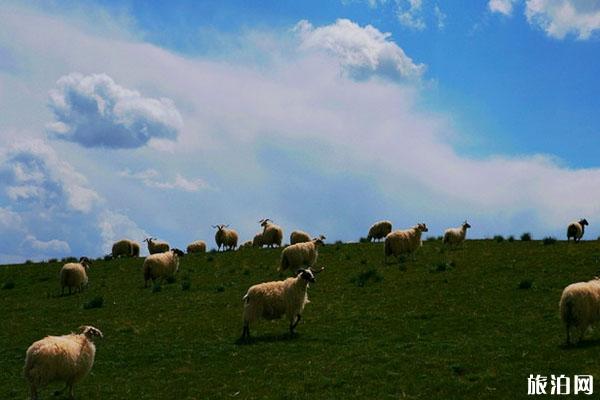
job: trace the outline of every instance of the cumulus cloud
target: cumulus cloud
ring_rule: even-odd
[[[97,221],[97,225],[100,230],[100,234],[102,241],[102,249],[104,254],[108,254],[112,249],[112,244],[119,240],[126,238],[137,241],[141,243],[145,238],[150,236],[146,231],[142,229],[126,215],[122,213],[109,210],[105,210],[98,215]]]
[[[440,9],[439,5],[436,4],[434,7],[434,15],[436,18],[437,22],[437,26],[439,30],[443,30],[445,27],[445,22],[447,18],[447,15]]]
[[[411,29],[418,30],[423,30],[427,27],[422,16],[422,0],[398,0],[398,7],[397,16],[399,21],[402,25]]]
[[[175,140],[182,126],[182,118],[173,101],[167,98],[156,99],[142,96],[138,91],[128,89],[116,84],[112,78],[105,74],[83,75],[75,72],[59,78],[57,88],[50,91],[49,106],[56,120],[46,126],[52,137],[77,143],[85,147],[126,148],[136,148],[146,145],[151,138]]]
[[[137,172],[132,172],[127,169],[119,172],[120,176],[140,181],[146,186],[148,187],[166,190],[171,189],[181,190],[189,192],[196,192],[200,190],[209,188],[210,187],[202,178],[188,179],[177,173],[174,180],[170,182],[168,181],[161,181],[159,172],[153,169],[149,169]]]
[[[498,13],[502,14],[506,16],[510,16],[512,14],[514,5],[517,0],[489,0],[488,7],[491,12]]]
[[[558,39],[563,39],[570,34],[575,35],[578,40],[586,40],[590,38],[593,33],[600,29],[600,1],[594,0],[527,0],[526,5],[525,14],[529,23],[540,28],[549,36]]]
[[[411,58],[394,42],[390,39],[392,34],[380,32],[377,28],[370,25],[363,27],[347,19],[339,19],[333,24],[315,28],[310,22],[303,20],[296,25],[295,29],[301,40],[300,48],[306,50],[311,49],[324,50],[335,56],[339,61],[342,67],[356,77],[362,77],[374,75],[380,75],[395,79],[419,79],[423,74],[426,67],[422,64],[415,64]]]
[[[31,235],[27,235],[22,245],[26,250],[29,249],[33,250],[35,254],[36,253],[48,254],[53,255],[58,254],[62,255],[70,253],[71,250],[69,244],[66,242],[61,240],[53,239],[46,241],[38,240],[35,236]]]

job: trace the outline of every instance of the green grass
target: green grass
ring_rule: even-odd
[[[0,399],[24,399],[28,390],[21,373],[27,346],[48,334],[64,334],[86,323],[101,328],[106,338],[97,342],[96,362],[91,374],[74,388],[78,399],[296,399],[398,399],[526,398],[528,374],[591,374],[599,379],[600,332],[592,333],[578,348],[563,348],[564,334],[558,315],[558,301],[563,287],[573,282],[590,279],[600,271],[600,248],[594,241],[571,244],[560,241],[549,247],[536,240],[497,243],[493,240],[468,241],[458,250],[442,252],[440,242],[428,240],[413,261],[409,256],[402,265],[382,265],[383,244],[337,244],[321,248],[318,266],[327,266],[309,290],[310,300],[294,338],[289,338],[287,321],[262,322],[250,328],[254,340],[244,345],[235,344],[241,333],[242,296],[251,284],[284,277],[275,272],[280,250],[248,249],[239,252],[185,256],[175,283],[162,282],[160,291],[143,288],[142,259],[124,259],[95,262],[89,273],[90,285],[82,294],[59,297],[58,272],[63,262],[0,267],[0,282],[14,282],[13,289],[0,291]],[[62,387],[57,384],[43,392],[43,398],[63,399],[50,393]],[[99,297],[103,300],[101,307],[84,308]]]

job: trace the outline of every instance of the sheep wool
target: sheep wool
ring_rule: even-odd
[[[305,305],[309,303],[307,292],[308,285],[315,282],[315,274],[320,272],[325,268],[315,271],[308,269],[299,270],[295,276],[282,281],[275,281],[258,284],[250,287],[243,299],[244,304],[243,317],[244,327],[243,328],[242,339],[249,338],[250,334],[249,328],[250,324],[262,318],[268,320],[280,319],[285,314],[290,322],[289,328],[291,334],[294,334],[294,330],[300,320]]]
[[[380,240],[386,237],[392,230],[392,222],[385,220],[384,221],[380,221],[373,224],[370,228],[368,233],[367,240],[370,241],[373,239]]]
[[[580,282],[569,285],[563,290],[559,304],[559,310],[562,321],[566,329],[566,342],[571,344],[571,337],[570,333],[574,329],[577,334],[575,342],[579,342],[583,337],[588,327],[600,320],[600,279],[596,278],[587,282]]]
[[[323,245],[325,237],[321,235],[319,238],[313,238],[310,242],[297,243],[284,248],[281,255],[279,271],[283,271],[288,269],[295,270],[299,268],[315,266],[318,256],[318,246]]]
[[[384,248],[385,262],[387,262],[387,258],[389,255],[393,255],[397,257],[403,254],[413,254],[418,248],[422,246],[421,236],[422,232],[427,232],[428,230],[425,223],[420,223],[409,229],[405,230],[397,230],[387,235],[384,244]]]
[[[572,237],[575,243],[580,241],[584,233],[586,225],[589,225],[586,219],[580,219],[582,220],[572,222],[568,225],[567,232],[567,238],[568,242]]]
[[[262,247],[263,245],[263,239],[262,232],[260,232],[256,234],[253,239],[252,244],[253,247]]]
[[[222,245],[224,250],[234,250],[237,246],[238,239],[238,235],[236,231],[232,229],[228,229],[229,225],[215,225],[211,227],[218,229],[215,235],[215,241],[217,245],[219,251]]]
[[[203,241],[200,240],[193,242],[187,246],[187,252],[188,254],[197,253],[205,253],[206,251],[206,243]]]
[[[303,231],[297,230],[296,230],[291,233],[290,238],[290,244],[302,243],[311,241],[311,238],[309,234]]]
[[[466,234],[467,229],[472,227],[466,220],[460,227],[454,228],[450,228],[445,230],[443,238],[443,243],[451,245],[459,245],[465,240]]]
[[[178,249],[171,249],[171,250],[163,253],[159,253],[148,256],[144,261],[143,266],[144,281],[145,281],[144,287],[147,287],[148,281],[152,280],[153,284],[156,280],[174,276],[178,270],[179,262],[179,257],[185,253]]]
[[[89,260],[85,257],[81,257],[79,263],[67,263],[61,268],[60,273],[61,295],[63,295],[65,287],[67,287],[70,295],[72,291],[72,288],[79,292],[82,292],[84,287],[88,284],[88,280],[87,271],[90,265]]]
[[[128,257],[132,255],[132,243],[131,241],[127,239],[123,239],[118,241],[113,244],[112,249],[112,256],[113,258],[117,258],[121,256],[125,256]]]
[[[277,244],[277,247],[281,247],[283,236],[283,230],[279,225],[274,224],[269,218],[259,221],[262,227],[263,227],[262,238],[263,245],[267,245],[269,247],[273,247]]]
[[[140,244],[134,241],[131,241],[132,245],[132,257],[139,257],[140,253]]]
[[[31,400],[38,400],[38,391],[53,382],[65,382],[69,391],[70,398],[74,398],[73,389],[74,385],[86,377],[93,366],[96,348],[93,341],[95,337],[103,338],[102,332],[93,326],[81,326],[79,334],[72,333],[68,335],[58,336],[48,336],[32,344],[27,350],[23,374],[29,384]]]
[[[147,238],[143,241],[147,243],[149,254],[155,254],[159,253],[168,252],[170,248],[170,246],[167,242],[161,241],[159,241],[155,238]]]

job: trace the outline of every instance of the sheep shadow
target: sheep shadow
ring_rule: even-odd
[[[271,343],[291,341],[297,339],[299,336],[298,332],[293,334],[287,333],[284,334],[272,334],[260,336],[257,336],[246,338],[239,337],[234,343],[241,346],[246,345],[253,345],[263,343]]]
[[[600,346],[600,339],[595,339],[585,340],[586,339],[582,340],[576,344],[570,343],[568,344],[564,342],[559,345],[559,348],[563,350],[570,351],[574,351],[580,349],[591,348]]]

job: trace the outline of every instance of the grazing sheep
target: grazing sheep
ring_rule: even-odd
[[[128,239],[124,239],[118,241],[113,244],[112,249],[112,258],[118,258],[119,256],[134,257],[138,257],[140,248],[138,243]]]
[[[279,226],[275,224],[269,218],[259,221],[261,226],[263,227],[262,238],[263,245],[267,245],[269,247],[273,247],[277,244],[277,247],[281,247],[283,236],[283,229]]]
[[[188,254],[197,253],[205,253],[206,251],[206,244],[203,240],[200,240],[193,242],[187,246],[187,252]]]
[[[387,258],[389,255],[393,255],[397,257],[403,254],[413,254],[414,258],[414,252],[422,245],[421,236],[422,232],[427,232],[428,230],[425,223],[420,223],[409,229],[405,230],[397,230],[388,234],[385,238],[384,247],[384,262],[387,263]]]
[[[310,242],[297,243],[284,248],[281,254],[280,266],[278,270],[283,271],[287,269],[297,270],[298,268],[314,266],[318,257],[318,246],[324,244],[325,236],[322,235],[318,238],[313,238]]]
[[[291,233],[290,238],[290,244],[292,245],[298,243],[310,242],[311,238],[309,234],[303,231],[297,230],[296,230]]]
[[[48,336],[32,344],[27,350],[23,373],[30,386],[30,400],[38,400],[38,390],[53,382],[65,382],[71,399],[74,398],[73,389],[74,385],[83,379],[90,371],[93,365],[96,351],[93,339],[96,337],[103,338],[102,332],[93,326],[81,326],[79,334],[73,333],[61,336]]]
[[[252,244],[253,247],[262,247],[263,245],[263,239],[262,232],[260,232],[256,234],[253,239]]]
[[[68,263],[63,266],[60,271],[61,297],[64,293],[65,286],[69,288],[69,296],[71,293],[71,287],[81,293],[83,289],[88,283],[87,271],[91,264],[87,257],[81,257],[78,263]]]
[[[241,245],[239,247],[240,251],[242,249],[246,249],[254,247],[253,246],[253,241],[248,240]]]
[[[386,237],[392,230],[392,222],[386,220],[380,221],[375,223],[370,227],[367,238],[369,242],[373,239],[380,240]]]
[[[219,251],[222,245],[224,250],[234,250],[237,246],[238,239],[238,235],[236,231],[232,229],[228,229],[229,225],[215,225],[211,227],[218,229],[215,235],[215,241],[218,247]]]
[[[143,241],[148,243],[147,244],[148,250],[151,255],[153,254],[167,252],[169,251],[170,247],[168,243],[163,241],[159,241],[158,242],[156,238],[147,238]]]
[[[315,283],[315,274],[321,272],[324,268],[314,271],[309,268],[298,270],[295,276],[282,281],[277,281],[267,282],[251,286],[243,298],[244,303],[243,320],[243,328],[242,339],[248,339],[250,335],[249,325],[261,318],[269,320],[279,319],[285,314],[290,322],[289,328],[292,335],[294,334],[294,330],[301,318],[301,315],[305,305],[309,302],[307,294],[307,289],[310,283]]]
[[[567,238],[568,242],[572,237],[575,243],[580,241],[584,233],[585,225],[589,225],[586,219],[580,219],[582,220],[572,222],[568,225],[567,232]]]
[[[581,282],[568,285],[563,291],[561,297],[559,304],[560,315],[566,329],[566,340],[567,344],[571,343],[570,333],[572,328],[579,332],[576,342],[581,341],[588,327],[600,320],[600,280],[597,276],[596,278],[587,282]]]
[[[185,254],[181,250],[174,248],[167,252],[154,254],[145,258],[143,265],[143,271],[145,283],[144,287],[147,287],[148,281],[151,280],[154,285],[155,280],[174,276],[178,270],[179,262],[179,258]]]
[[[465,220],[461,227],[454,228],[450,228],[444,231],[443,242],[445,244],[458,246],[460,244],[465,240],[467,228],[471,228],[471,225]]]
[[[140,244],[134,241],[132,241],[132,257],[139,257],[140,253]]]

